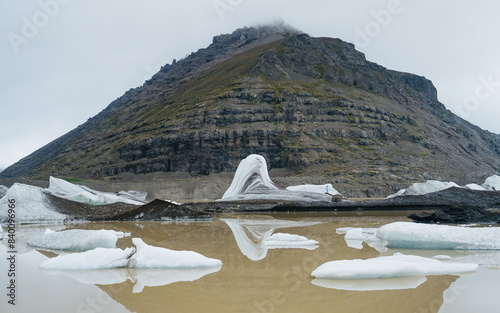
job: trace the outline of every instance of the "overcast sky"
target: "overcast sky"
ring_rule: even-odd
[[[164,65],[209,45],[214,35],[231,32],[239,27],[270,23],[278,18],[314,37],[324,36],[338,38],[353,43],[370,60],[390,69],[414,73],[432,80],[438,90],[439,100],[454,112],[480,127],[500,134],[500,17],[500,2],[485,0],[474,1],[456,0],[360,0],[354,1],[320,0],[193,0],[189,1],[149,0],[22,0],[0,0],[0,119],[0,168],[4,168],[81,124],[98,113],[127,90],[141,85]]]

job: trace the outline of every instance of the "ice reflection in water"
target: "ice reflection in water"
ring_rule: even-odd
[[[258,261],[265,258],[269,249],[290,248],[300,248],[310,250],[315,250],[318,246],[307,243],[301,244],[296,242],[292,245],[287,245],[287,242],[275,243],[270,245],[266,244],[266,240],[271,236],[276,229],[285,228],[301,227],[315,225],[319,222],[301,222],[271,219],[267,220],[235,219],[221,219],[230,227],[239,248],[243,254],[253,261]]]
[[[372,286],[343,286],[343,291],[313,284],[312,271],[325,262],[341,259],[365,259],[381,256],[380,252],[367,246],[360,250],[347,247],[344,236],[334,233],[339,227],[369,228],[378,227],[394,221],[405,221],[407,213],[397,214],[366,213],[360,214],[330,214],[303,214],[273,215],[277,221],[288,220],[286,228],[291,227],[289,222],[322,222],[306,227],[297,227],[292,229],[278,228],[284,232],[295,233],[320,242],[319,247],[314,250],[292,249],[268,250],[265,258],[258,262],[254,262],[242,253],[231,228],[223,221],[183,223],[141,222],[108,222],[65,225],[67,229],[112,229],[118,231],[131,232],[133,237],[140,237],[150,244],[171,249],[196,251],[208,257],[220,259],[224,264],[220,270],[192,281],[182,281],[154,287],[154,285],[166,283],[167,275],[163,277],[154,271],[142,272],[152,280],[132,271],[106,273],[99,271],[84,273],[96,277],[78,278],[83,282],[96,284],[89,285],[70,278],[66,275],[50,275],[38,268],[38,264],[55,254],[33,251],[31,247],[19,247],[32,252],[19,256],[20,285],[19,306],[13,309],[6,306],[6,301],[0,301],[0,312],[47,312],[56,313],[79,312],[102,312],[111,313],[134,312],[141,313],[164,312],[215,312],[219,313],[240,312],[318,312],[340,313],[363,312],[382,313],[391,312],[406,313],[425,312],[440,313],[477,312],[500,312],[496,294],[500,286],[500,271],[481,266],[479,272],[459,277],[448,275],[430,276],[417,287],[406,289],[395,289],[399,284],[386,284],[377,290]],[[418,255],[431,257],[437,254],[447,254],[454,258],[477,255],[487,259],[489,264],[500,264],[497,253],[419,250]],[[26,229],[33,233],[44,232],[46,225],[35,231],[32,226],[20,225],[18,229],[19,238],[27,238]],[[133,246],[130,237],[121,239],[116,243],[121,249]],[[0,262],[0,284],[5,285],[6,262]],[[403,249],[390,249],[384,254],[391,255],[397,252],[415,254]],[[5,261],[7,249],[2,245],[0,249],[0,258]],[[240,219],[255,220],[260,218],[252,215]],[[354,291],[362,288],[371,288],[373,291]],[[144,285],[142,292],[133,293],[141,289],[139,283]],[[91,303],[95,304],[99,310],[92,308]],[[401,285],[410,281],[398,281]],[[467,262],[474,260],[459,260]]]

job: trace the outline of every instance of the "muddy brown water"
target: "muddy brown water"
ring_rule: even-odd
[[[342,227],[378,227],[394,221],[408,221],[405,213],[375,213],[247,215],[217,216],[213,221],[183,222],[101,222],[60,225],[19,225],[17,229],[18,241],[16,295],[16,306],[7,304],[8,298],[2,295],[1,312],[175,312],[255,312],[259,313],[282,312],[406,312],[410,313],[431,312],[468,312],[472,308],[477,312],[499,312],[500,308],[491,298],[500,291],[500,271],[492,267],[481,266],[478,272],[461,276],[445,275],[410,278],[376,280],[375,284],[381,285],[383,290],[370,290],[373,281],[340,281],[334,283],[315,281],[310,272],[327,261],[346,259],[363,259],[381,256],[380,252],[365,245],[362,250],[348,247],[342,235],[336,234],[336,229]],[[102,271],[57,272],[39,270],[38,266],[42,261],[61,252],[39,250],[26,246],[25,241],[31,235],[43,232],[48,227],[54,229],[107,229],[130,232],[132,236],[120,239],[117,244],[120,248],[132,246],[131,238],[139,237],[151,245],[177,250],[191,250],[223,261],[223,267],[210,273],[199,274],[158,269],[150,270],[121,269]],[[235,235],[224,219],[257,222],[258,226],[243,231],[251,239],[252,229],[261,231],[275,222],[292,221],[291,227],[279,228],[275,232],[301,235],[319,242],[319,247],[313,250],[294,248],[268,249],[251,240],[246,243],[254,248],[253,252],[236,240]],[[397,252],[427,256],[440,254],[457,255],[455,251],[401,250],[390,250],[381,254],[388,255]],[[2,286],[7,284],[7,249],[3,240],[0,247],[1,263],[0,274]]]

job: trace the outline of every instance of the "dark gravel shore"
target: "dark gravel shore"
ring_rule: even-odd
[[[500,208],[500,191],[477,191],[460,188],[451,188],[446,190],[425,195],[396,197],[391,199],[359,201],[321,202],[297,202],[252,200],[232,202],[221,201],[190,203],[180,205],[157,199],[141,206],[119,203],[107,205],[94,206],[70,201],[50,196],[49,200],[62,213],[68,215],[68,220],[145,220],[190,219],[208,218],[216,213],[289,212],[351,212],[374,211],[408,211],[415,212],[410,216],[416,221],[434,223],[440,222],[449,223],[500,222],[500,213],[490,211]],[[433,211],[426,213],[421,211]]]

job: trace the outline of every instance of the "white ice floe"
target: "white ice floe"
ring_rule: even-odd
[[[482,186],[483,187],[487,190],[493,191],[492,190],[500,191],[500,176],[498,175],[494,175],[487,178]]]
[[[380,240],[376,235],[377,229],[373,228],[353,228],[345,231],[345,235],[344,238],[348,246],[352,248],[359,249],[363,249],[363,242],[367,243],[371,247],[381,252],[385,252],[387,250],[385,247],[385,243]]]
[[[290,244],[294,244],[294,248],[309,249],[316,249],[318,246],[311,243],[307,238],[301,236],[299,237],[293,237],[279,235],[276,239],[281,239],[301,238],[307,239],[306,242],[302,239],[298,242],[291,243],[291,241],[285,242],[271,242],[270,245],[268,240],[276,229],[283,228],[301,227],[319,224],[316,222],[301,222],[281,220],[273,220],[275,219],[265,220],[235,219],[222,219],[230,228],[233,233],[237,244],[241,252],[251,260],[256,261],[264,259],[267,255],[268,249],[279,248],[291,248]]]
[[[386,256],[363,260],[356,259],[354,260],[341,260],[328,262],[321,265],[311,273],[313,277],[325,279],[368,279],[415,276],[437,275],[458,274],[477,271],[479,264],[467,263],[455,263],[443,262],[434,259],[411,255],[404,255],[398,252],[392,256]]]
[[[63,221],[66,217],[66,215],[59,213],[49,202],[46,195],[41,188],[33,186],[18,183],[14,183],[8,190],[7,193],[0,201],[0,221],[4,221],[8,218],[9,199],[15,200],[15,223],[33,223]]]
[[[332,184],[315,185],[309,184],[305,184],[307,185],[290,186],[286,187],[287,190],[296,191],[302,191],[316,193],[323,194],[327,193],[331,195],[338,195],[340,194],[337,190],[333,188]]]
[[[42,262],[39,266],[41,269],[50,270],[91,270],[106,269],[127,267],[130,258],[135,252],[135,248],[128,248],[124,250],[117,248],[95,248],[95,249],[84,252],[68,254],[55,257]]]
[[[496,250],[500,249],[500,227],[463,227],[442,225],[422,224],[406,222],[395,222],[383,226],[378,229],[376,234],[379,239],[387,242],[387,247],[392,248],[421,249],[463,249],[486,250]]]
[[[146,244],[139,237],[131,239],[137,248],[127,248],[123,250],[116,248],[97,248],[85,252],[75,253],[55,257],[40,264],[40,268],[49,270],[94,270],[129,267],[130,268],[194,268],[217,267],[223,266],[220,260],[208,258],[200,254],[193,251],[177,251],[164,248],[151,246]]]
[[[223,266],[221,260],[206,257],[194,251],[179,251],[158,247],[148,245],[139,238],[133,238],[132,240],[137,249],[137,253],[132,256],[130,262],[130,267],[141,268],[192,268],[215,267]]]
[[[37,249],[30,246],[26,243],[31,237],[43,234],[47,230],[47,225],[43,223],[41,224],[28,223],[24,224],[15,225],[16,231],[15,235],[16,245],[16,250],[18,254],[23,254],[28,253]],[[50,223],[50,228],[57,230],[61,230],[65,229],[64,223]],[[4,246],[8,247],[8,241],[4,240],[0,242]],[[7,235],[6,230],[8,229],[4,227],[4,237]]]
[[[33,236],[28,239],[27,244],[30,246],[45,249],[77,251],[84,251],[91,250],[98,247],[107,248],[115,248],[116,246],[117,239],[129,235],[122,232],[118,232],[110,230],[83,230],[77,229],[55,232],[49,229],[43,234]]]
[[[288,248],[303,247],[307,249],[309,247],[313,249],[317,248],[318,241],[308,239],[308,238],[303,236],[284,233],[277,233],[272,235],[268,238],[263,241],[265,245],[269,248]]]
[[[283,187],[276,184],[270,179],[265,158],[259,155],[253,154],[242,160],[239,165],[236,171],[232,182],[230,186],[219,201],[263,200],[303,201],[316,201],[331,202],[332,198],[330,195],[303,191],[294,191],[288,190]]]
[[[121,202],[131,204],[140,205],[144,204],[144,200],[139,200],[146,197],[144,193],[131,191],[122,193],[121,197],[119,194],[97,191],[81,185],[76,185],[61,179],[50,177],[49,182],[50,183],[49,188],[45,189],[44,191],[54,196],[77,202],[93,205],[103,205]],[[137,199],[138,196],[141,199]]]
[[[330,279],[313,279],[311,283],[314,285],[326,288],[332,289],[352,291],[372,291],[391,290],[414,289],[416,288],[428,279],[424,276],[409,276],[405,277],[382,278],[374,279],[348,279],[344,280]]]
[[[452,258],[451,256],[447,255],[436,255],[432,257],[433,259],[440,260],[451,260]]]

